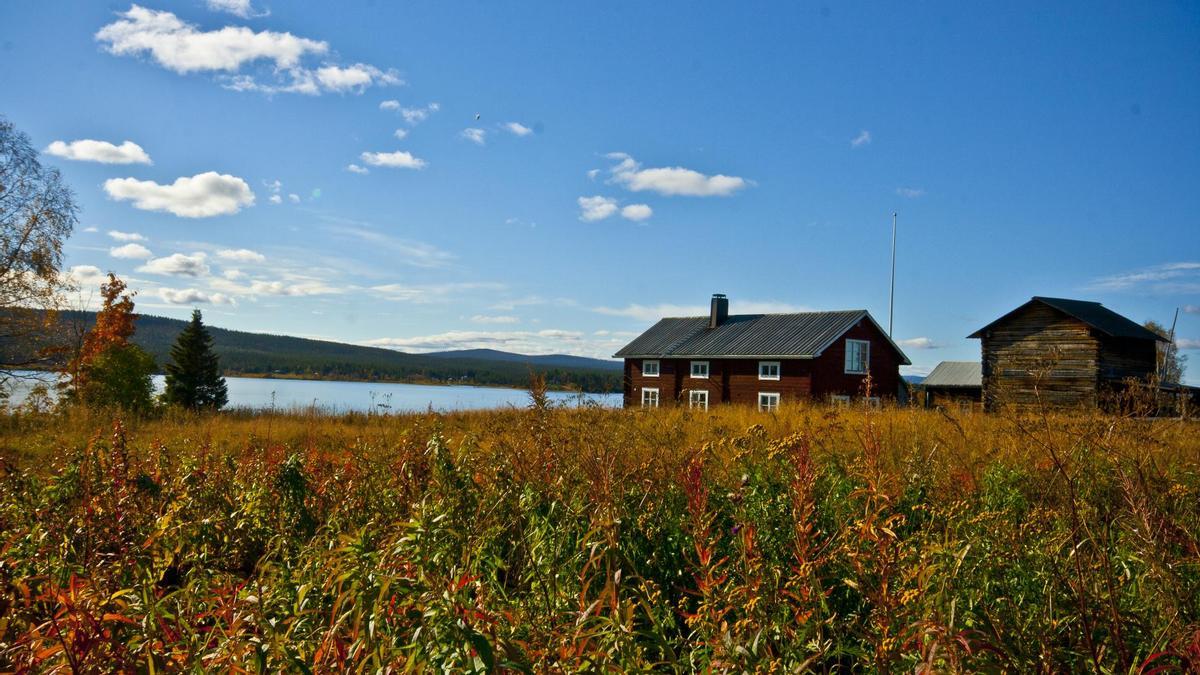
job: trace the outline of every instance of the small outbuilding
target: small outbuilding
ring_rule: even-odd
[[[1044,297],[1033,298],[967,337],[981,339],[982,363],[982,394],[985,410],[994,410],[1002,404],[1023,407],[1042,405],[1054,407],[1096,407],[1123,390],[1130,381],[1153,383],[1157,367],[1158,344],[1167,339],[1096,302]]]
[[[926,408],[941,407],[946,408],[973,409],[982,402],[982,364],[977,361],[942,361],[933,370],[920,384],[924,394],[924,403]]]

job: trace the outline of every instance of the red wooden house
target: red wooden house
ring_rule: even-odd
[[[802,400],[847,400],[868,395],[871,399],[896,397],[901,389],[899,367],[911,362],[865,310],[769,314],[728,315],[728,299],[719,293],[712,298],[709,317],[664,318],[615,354],[624,360],[624,406],[656,407],[675,404],[706,408],[715,403],[751,404],[771,411],[783,402]],[[871,391],[865,386],[870,375]]]

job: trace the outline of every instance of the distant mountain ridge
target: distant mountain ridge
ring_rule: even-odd
[[[619,371],[623,370],[623,363],[619,361],[607,360],[562,354],[527,355],[502,351],[493,349],[466,349],[437,352],[431,352],[423,355],[441,358],[458,358],[479,359],[528,363],[539,366],[550,367],[583,368],[595,368]]]
[[[531,371],[545,375],[547,386],[595,392],[616,392],[621,390],[621,365],[600,360],[564,355],[529,356],[493,350],[467,350],[434,354],[413,354],[388,349],[304,338],[232,330],[209,325],[216,351],[226,374],[423,383],[445,382],[516,387],[528,387]],[[160,367],[168,361],[171,347],[187,321],[143,314],[138,316],[133,342],[150,353]],[[58,315],[64,329],[72,325],[90,327],[96,318],[93,312],[67,311]],[[21,362],[9,356],[21,352],[21,346],[0,341],[0,356],[12,362]]]

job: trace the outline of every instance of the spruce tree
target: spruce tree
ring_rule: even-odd
[[[194,410],[203,408],[218,409],[227,404],[227,390],[225,380],[220,374],[218,358],[213,348],[213,339],[202,322],[200,310],[194,310],[191,321],[181,333],[171,351],[171,362],[165,366],[166,387],[163,396],[164,402]]]

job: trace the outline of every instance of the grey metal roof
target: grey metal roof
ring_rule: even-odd
[[[865,317],[878,327],[865,309],[839,311],[774,314],[731,315],[718,327],[709,330],[709,317],[664,318],[615,354],[617,358],[640,357],[704,356],[717,357],[772,357],[813,358]],[[892,342],[904,365],[910,363],[901,350]]]
[[[1131,320],[1107,308],[1097,302],[1035,296],[1030,301],[1011,311],[967,337],[972,338],[980,338],[988,329],[1031,304],[1036,302],[1041,303],[1075,318],[1104,334],[1114,337],[1167,341],[1166,339]]]
[[[947,387],[982,387],[982,368],[980,362],[944,361],[937,365],[929,375],[920,383],[924,386]]]

